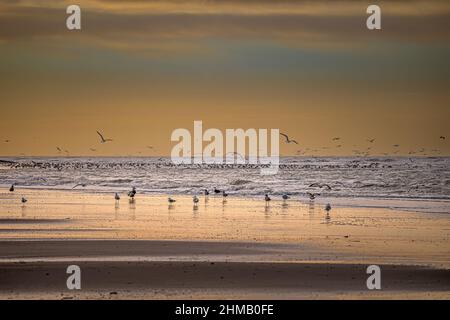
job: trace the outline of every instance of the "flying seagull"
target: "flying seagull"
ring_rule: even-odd
[[[440,136],[441,141],[442,140],[445,140],[447,138],[444,136]]]
[[[153,150],[155,148],[152,146],[147,146],[147,148]]]
[[[101,143],[111,142],[114,140],[110,139],[105,139],[102,134],[98,131],[97,130],[97,134],[100,136],[101,140]]]
[[[90,148],[90,151],[94,152],[98,151],[96,149],[92,148]]]
[[[295,140],[290,140],[290,137],[289,139],[288,135],[285,134],[280,132],[280,135],[284,137],[286,139],[286,143],[293,143],[297,144],[299,143]]]
[[[367,141],[370,143],[372,143],[376,140],[374,139],[367,139]]]
[[[326,188],[328,190],[329,190],[333,189],[329,186],[331,185],[326,184],[314,183],[308,186],[311,187]]]
[[[340,140],[340,137],[335,137],[331,140],[336,141]]]
[[[74,189],[80,186],[84,188],[85,186],[86,188],[86,184],[84,183],[79,184],[75,185],[72,189]]]

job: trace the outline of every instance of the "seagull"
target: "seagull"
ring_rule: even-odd
[[[101,140],[101,143],[104,143],[114,141],[111,139],[105,139],[102,134],[98,131],[97,130],[97,134],[100,136]]]
[[[196,196],[194,196],[193,199],[194,205],[197,205],[198,201],[199,203],[199,198]]]
[[[313,200],[317,197],[315,196],[320,196],[320,194],[318,193],[311,193],[309,192],[307,193],[310,199],[311,200]]]
[[[27,199],[23,197],[22,197],[21,201],[22,203],[26,203],[27,201]]]
[[[118,193],[115,193],[115,200],[118,202],[120,199],[120,197]]]
[[[283,194],[282,196],[283,200],[288,200],[290,198],[287,194]]]
[[[280,135],[284,137],[286,139],[286,143],[293,143],[297,144],[299,143],[295,140],[290,140],[290,137],[289,139],[288,135],[285,134],[280,132]]]
[[[75,185],[72,189],[74,189],[80,186],[84,188],[85,186],[86,188],[86,184],[82,183],[80,184]]]
[[[221,193],[221,190],[220,190],[215,187],[214,189],[214,193],[217,194]]]
[[[175,203],[176,201],[176,200],[169,197],[168,200],[169,203]]]
[[[147,146],[147,148],[153,150],[155,148],[152,146]]]
[[[396,148],[400,146],[399,144],[394,144],[393,147],[397,147]]]
[[[441,141],[442,140],[445,140],[447,138],[444,136],[440,136]]]
[[[204,195],[207,196],[211,193],[206,189],[204,189]]]
[[[11,185],[10,189],[9,190],[10,192],[14,192],[15,188],[14,185]]]
[[[228,195],[224,190],[222,193],[222,194],[225,199]]]
[[[265,194],[265,200],[267,204],[269,201],[271,201],[271,199],[268,194]]]
[[[132,190],[128,192],[128,196],[133,199],[135,197],[136,193],[136,188],[134,187],[132,187]]]
[[[60,154],[62,151],[60,147],[56,147],[57,150]]]
[[[331,205],[329,204],[328,203],[325,207],[325,209],[327,212],[328,213],[331,209]]]
[[[326,188],[327,190],[331,190],[332,188],[327,184],[314,183],[310,185],[309,186],[309,187],[313,187]]]
[[[367,139],[368,142],[373,143],[375,140],[376,139]]]
[[[332,138],[332,141],[336,141],[340,140],[340,137],[336,137]]]
[[[90,151],[94,152],[98,151],[96,149],[92,148],[90,148]]]

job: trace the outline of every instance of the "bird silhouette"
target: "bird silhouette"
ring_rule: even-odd
[[[288,136],[288,135],[285,134],[280,132],[280,135],[283,136],[286,140],[285,142],[289,144],[289,143],[293,143],[297,144],[299,143],[295,140],[291,140]]]
[[[445,140],[447,138],[444,136],[440,136],[441,141],[442,140]]]
[[[103,135],[98,131],[96,131],[99,136],[101,139],[101,141],[99,142],[104,143],[111,142],[114,140],[110,139],[105,139]]]
[[[169,197],[168,200],[169,203],[174,203],[177,201],[174,199]]]

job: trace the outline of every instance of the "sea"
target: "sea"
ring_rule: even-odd
[[[214,188],[224,190],[232,197],[263,198],[266,193],[275,199],[286,193],[294,200],[309,201],[308,193],[316,193],[318,202],[331,202],[335,205],[342,206],[369,207],[383,207],[433,213],[450,213],[450,157],[281,157],[278,174],[272,175],[262,175],[259,165],[241,164],[230,165],[222,164],[190,164],[176,165],[168,157],[56,157],[24,157],[20,158],[6,157],[0,159],[0,187],[7,188],[13,184],[18,188],[30,188],[68,190],[103,193],[126,192],[135,186],[139,194],[174,195],[202,195],[205,189],[210,191]]]

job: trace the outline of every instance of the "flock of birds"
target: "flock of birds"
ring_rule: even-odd
[[[215,187],[212,191],[205,189],[203,190],[203,194],[206,198],[212,193],[215,195],[222,195],[224,203],[229,194],[224,190],[220,190]],[[130,202],[134,202],[135,197],[137,192],[135,187],[132,187],[132,190],[127,193]],[[310,187],[314,187],[327,188],[328,190],[332,190],[330,186],[326,184],[315,184],[310,184]],[[322,195],[319,193],[314,193],[308,192],[307,194],[310,200],[312,201],[316,199],[316,197]],[[264,199],[267,207],[272,199],[272,198],[266,192]],[[195,208],[197,206],[200,200],[198,196],[194,195],[192,199]],[[286,193],[281,196],[284,202],[292,198]],[[175,203],[177,200],[171,197],[168,197],[168,202],[170,206]],[[116,205],[120,201],[121,197],[117,192],[115,195]],[[324,209],[328,212],[331,210],[331,205],[327,204]]]
[[[441,151],[437,149],[433,149],[427,150],[423,147],[416,150],[410,150],[407,155],[426,155],[427,151],[436,154],[441,154]],[[309,152],[311,154],[326,150],[331,148],[329,146],[325,146],[320,149],[305,148],[296,152],[297,155],[304,155]],[[372,150],[372,146],[371,145],[362,149],[355,149],[351,152],[356,156],[369,156]],[[280,132],[280,136],[283,137],[285,143],[299,145],[298,140],[291,138],[288,134]],[[110,138],[106,138],[103,133],[97,130],[96,132],[100,140],[100,144],[104,144],[107,143],[115,141]],[[330,140],[335,143],[339,143],[334,147],[339,148],[343,146],[341,142],[342,138],[340,137],[334,137]],[[397,155],[400,151],[400,144],[393,144],[391,154]],[[56,149],[59,154],[65,153],[66,155],[70,154],[69,150],[56,146]],[[375,138],[367,138],[366,140],[369,144],[373,144],[376,140]],[[155,152],[155,148],[152,146],[146,146],[146,148]],[[11,143],[11,139],[5,139],[3,143]],[[447,138],[442,135],[438,138],[443,141]],[[89,148],[90,152],[95,152],[98,150],[94,148]],[[385,152],[381,154],[386,156],[390,154]],[[142,154],[142,152],[138,152],[138,154]],[[357,147],[354,144],[353,147]],[[20,155],[24,155],[23,153]]]
[[[224,202],[229,194],[224,190],[220,190],[215,187],[211,192],[205,188],[203,191],[203,196],[208,197],[212,193],[216,195],[222,195]],[[130,203],[134,203],[137,192],[136,187],[132,187],[132,189],[127,193]],[[332,190],[330,186],[326,184],[316,184],[310,184],[310,187],[314,187],[327,188],[328,190]],[[314,193],[308,192],[307,194],[310,200],[312,201],[316,199],[316,197],[322,195],[319,193]],[[267,207],[272,199],[272,198],[266,192],[264,199]],[[193,199],[194,208],[196,207],[200,200],[198,196],[194,194]],[[120,195],[116,192],[114,196],[115,201],[117,206],[121,199]],[[286,193],[282,195],[283,202],[292,198]],[[175,203],[176,199],[168,196],[168,201],[169,205]],[[328,204],[324,207],[327,213],[331,210],[331,206],[332,205]],[[15,185],[11,185],[9,191],[14,193],[15,189]],[[21,199],[22,204],[25,204],[28,200],[23,196]],[[71,189],[73,189],[78,186],[87,186],[84,184],[78,184]]]

